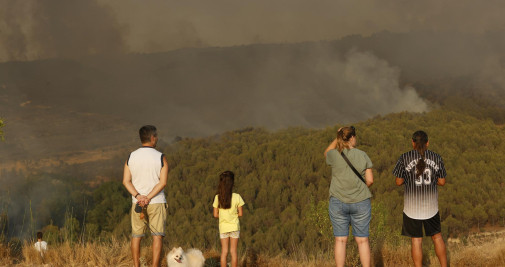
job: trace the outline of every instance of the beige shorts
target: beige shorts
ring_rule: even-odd
[[[157,203],[155,204],[149,204],[147,208],[143,208],[144,218],[140,219],[141,213],[136,213],[134,209],[135,209],[135,204],[132,204],[131,214],[132,232],[132,237],[143,237],[147,227],[149,232],[154,236],[165,236],[166,223],[167,213],[166,209],[167,207],[166,203]]]
[[[231,238],[233,238],[238,239],[240,235],[240,231],[232,231],[234,232],[220,233],[220,239]]]

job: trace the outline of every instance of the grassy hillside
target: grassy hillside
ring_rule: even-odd
[[[94,242],[73,245],[68,243],[57,244],[50,247],[44,259],[40,257],[30,243],[25,243],[17,250],[0,244],[0,265],[31,266],[39,266],[44,263],[54,266],[131,266],[131,262],[129,242],[125,240],[114,240],[110,242]],[[487,266],[492,267],[505,265],[505,249],[503,233],[496,233],[485,239],[481,239],[479,235],[471,236],[465,244],[458,244],[452,243],[448,244],[449,258],[451,266]],[[334,262],[330,253],[314,256],[308,256],[302,250],[298,254],[287,257],[283,255],[278,255],[274,257],[262,254],[255,254],[250,251],[239,250],[239,266],[244,267],[254,266],[259,267],[276,267],[280,266],[291,267],[303,266],[308,267],[327,267],[334,266]],[[409,246],[406,244],[402,247],[385,246],[380,252],[373,252],[373,266],[407,266],[411,265]],[[206,259],[205,267],[219,267],[219,252],[214,249],[203,251]],[[142,246],[140,256],[141,262],[147,266],[151,263],[151,252],[146,246]],[[433,253],[426,252],[424,266],[437,266],[438,260]],[[171,249],[172,243],[165,243],[163,256]],[[349,260],[346,266],[360,266],[358,262]],[[161,266],[166,266],[166,261],[162,261]]]

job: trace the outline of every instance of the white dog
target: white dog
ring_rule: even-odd
[[[173,248],[167,255],[167,263],[168,267],[204,267],[205,259],[201,251],[197,249],[190,249],[186,252],[180,247],[178,248]]]

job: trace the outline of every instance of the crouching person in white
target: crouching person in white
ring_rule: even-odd
[[[43,259],[47,250],[47,243],[41,239],[43,238],[43,232],[37,232],[37,237],[38,241],[34,244],[35,249],[37,250],[41,257]]]
[[[123,184],[132,196],[132,207],[131,211],[132,231],[131,247],[134,266],[140,266],[140,241],[148,227],[153,239],[152,247],[153,253],[153,259],[152,266],[159,266],[162,248],[162,239],[165,235],[165,229],[167,213],[166,212],[166,201],[163,189],[166,185],[168,172],[167,160],[163,154],[155,149],[158,140],[156,128],[150,125],[146,125],[139,130],[139,134],[142,146],[131,153],[124,166]]]

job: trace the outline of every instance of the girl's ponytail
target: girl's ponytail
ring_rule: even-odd
[[[421,176],[423,173],[426,167],[425,158],[425,151],[427,150],[428,136],[424,131],[417,131],[413,134],[412,139],[413,143],[414,141],[414,149],[418,151],[421,156],[421,159],[417,161],[416,170],[416,176]]]

